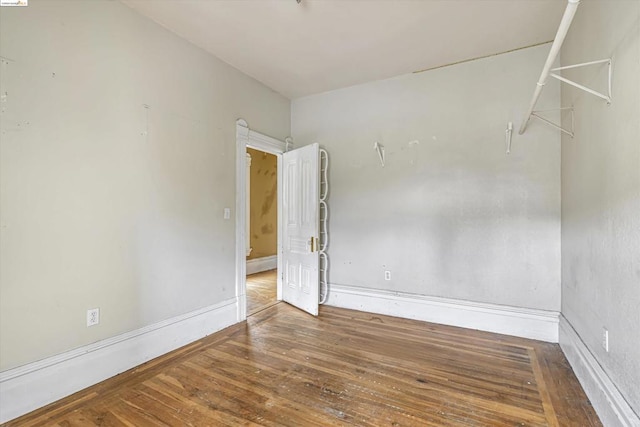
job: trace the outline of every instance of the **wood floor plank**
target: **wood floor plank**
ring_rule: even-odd
[[[535,351],[529,350],[532,368],[535,376],[538,388],[548,425],[551,427],[558,427],[559,425],[547,387],[539,365]]]
[[[277,303],[277,270],[270,270],[246,276],[247,313],[250,315],[255,313]]]
[[[323,306],[317,319],[281,302],[268,308],[259,310],[244,323],[224,330],[7,424],[25,426],[57,425],[64,426],[216,426],[220,425],[273,426],[469,426],[574,426],[597,427],[601,425],[558,345],[482,332]]]

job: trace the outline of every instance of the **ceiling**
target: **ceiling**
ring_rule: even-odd
[[[293,0],[121,0],[127,5],[290,99],[508,51],[552,40],[558,27],[566,2],[559,0],[303,0],[299,4]]]

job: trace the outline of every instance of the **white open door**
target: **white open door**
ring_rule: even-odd
[[[283,176],[283,199],[282,220],[283,230],[282,261],[283,271],[282,300],[313,315],[318,315],[319,295],[319,179],[319,145],[315,143],[283,154],[282,158]]]

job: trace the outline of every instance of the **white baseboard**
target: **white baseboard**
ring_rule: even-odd
[[[612,426],[636,427],[640,426],[640,418],[634,412],[574,329],[566,317],[560,316],[560,345],[575,374],[604,426]]]
[[[327,305],[393,316],[510,335],[556,343],[558,342],[558,312],[523,308],[442,298],[334,284],[330,284]]]
[[[246,274],[248,275],[270,270],[277,269],[277,255],[272,256],[252,259],[246,261]]]
[[[42,360],[9,370],[0,372],[0,423],[4,423],[141,364],[236,323],[238,314],[237,298],[229,300],[101,341]]]

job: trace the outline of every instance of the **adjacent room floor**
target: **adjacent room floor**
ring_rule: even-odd
[[[253,314],[270,306],[277,302],[277,269],[254,274],[247,276],[246,286],[247,300],[247,311],[248,315]]]
[[[595,426],[601,425],[558,345],[476,331],[323,306],[317,319],[284,303],[278,303],[250,317],[247,322],[233,326],[17,420],[10,425],[37,426],[41,425],[178,426],[258,425],[263,426],[326,426],[330,425],[387,426]]]

